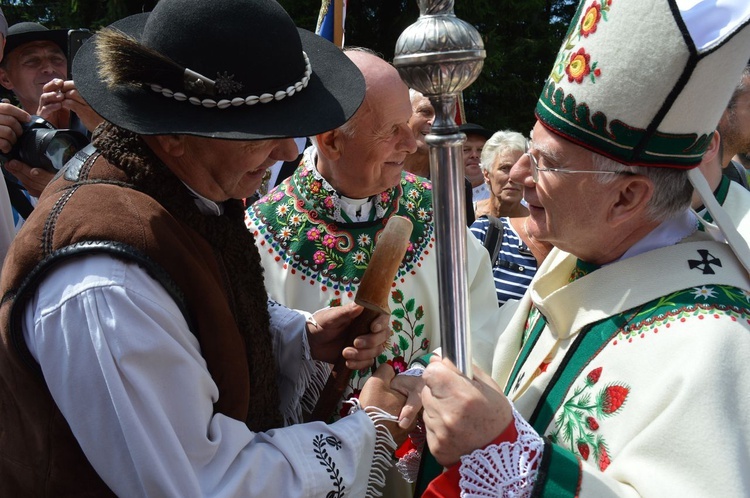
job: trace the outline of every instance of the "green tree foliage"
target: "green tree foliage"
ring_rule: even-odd
[[[32,21],[39,22],[51,29],[58,29],[81,28],[96,29],[129,15],[152,10],[158,0],[1,0],[0,4],[9,24],[25,21]]]
[[[495,130],[508,129],[528,133],[534,122],[533,110],[544,82],[549,73],[563,37],[577,5],[577,0],[456,0],[454,13],[461,19],[475,26],[482,36],[487,54],[481,75],[463,94],[467,120]],[[418,18],[419,12],[416,0],[349,0],[347,8],[346,29],[346,44],[371,48],[391,61],[398,35]],[[315,0],[279,0],[300,26],[311,30],[315,29],[320,2]]]
[[[528,133],[534,121],[534,106],[577,4],[577,0],[456,0],[455,12],[458,17],[475,26],[482,36],[487,54],[482,72],[476,82],[463,93],[467,119],[492,129],[511,129]],[[128,15],[151,10],[158,0],[0,0],[0,4],[10,23],[31,20],[41,22],[50,28],[67,28],[82,27],[96,29]],[[346,23],[346,44],[371,48],[391,61],[397,38],[403,30],[417,19],[419,12],[416,0],[348,0]],[[279,0],[299,26],[311,30],[315,29],[321,4],[320,0]]]

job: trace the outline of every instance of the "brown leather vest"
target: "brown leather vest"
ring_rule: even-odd
[[[111,492],[93,470],[48,391],[39,367],[28,352],[21,328],[24,306],[48,271],[60,262],[87,253],[102,252],[140,264],[169,291],[179,305],[198,340],[209,370],[221,393],[214,410],[246,422],[257,408],[249,403],[256,355],[248,353],[248,339],[237,326],[254,320],[237,321],[237,284],[231,285],[229,274],[239,269],[227,267],[223,249],[216,247],[149,195],[132,188],[128,175],[96,153],[77,169],[57,178],[48,186],[34,211],[14,242],[6,259],[0,283],[3,299],[0,311],[0,496],[111,496]],[[255,322],[268,324],[263,296],[263,311],[244,309],[245,315],[262,315]],[[255,274],[257,292],[265,294],[259,268]],[[122,326],[118,333],[127,333],[127,316],[117,320]],[[254,250],[252,245],[237,250]],[[257,353],[272,357],[267,350]]]

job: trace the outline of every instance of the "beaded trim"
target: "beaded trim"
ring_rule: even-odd
[[[307,87],[312,73],[310,61],[306,53],[303,51],[306,65],[305,72],[301,80],[291,85],[285,90],[278,91],[273,94],[269,93],[264,93],[260,95],[251,95],[244,98],[238,97],[231,99],[223,99],[219,100],[209,99],[200,99],[197,97],[189,97],[184,93],[175,91],[157,84],[151,84],[150,86],[153,91],[160,93],[164,96],[169,98],[173,98],[178,101],[188,101],[194,105],[200,105],[207,108],[215,108],[224,109],[244,105],[252,106],[259,103],[264,104],[274,101],[278,101],[291,96]]]

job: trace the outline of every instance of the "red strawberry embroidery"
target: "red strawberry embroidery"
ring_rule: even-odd
[[[593,385],[597,383],[601,375],[602,369],[602,367],[599,367],[593,370],[587,375],[586,382],[589,386]]]
[[[603,418],[617,414],[621,408],[626,402],[631,390],[625,383],[605,383],[601,381],[602,367],[598,367],[590,370],[585,376],[582,383],[577,386],[570,397],[565,401],[562,412],[555,422],[556,428],[549,436],[555,443],[561,439],[568,441],[570,451],[576,452],[584,460],[592,460],[602,472],[608,468],[611,462],[611,456],[605,439],[607,435],[601,429],[600,422]],[[599,388],[593,387],[600,382],[604,385]]]
[[[586,422],[589,428],[594,431],[598,429],[599,425],[597,421],[594,417],[590,416],[586,418]]]
[[[579,452],[581,456],[584,460],[588,460],[588,458],[590,454],[590,450],[589,445],[585,442],[580,440],[577,444]]]
[[[615,413],[624,403],[629,393],[629,388],[619,385],[612,385],[605,388],[600,395],[600,404],[602,412],[607,415]]]
[[[605,445],[603,443],[599,443],[598,447],[599,455],[599,467],[602,472],[606,470],[610,463],[610,459]]]

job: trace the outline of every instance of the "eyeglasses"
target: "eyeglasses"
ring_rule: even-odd
[[[524,153],[529,157],[532,164],[531,172],[534,183],[538,183],[539,171],[545,171],[567,173],[578,173],[601,174],[617,174],[634,175],[630,172],[598,171],[600,170],[574,170],[563,168],[540,167],[537,160],[531,152],[528,151]]]

